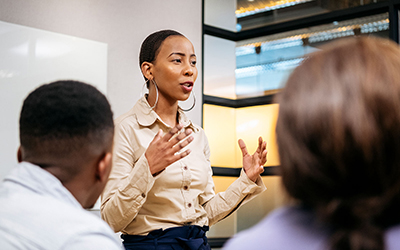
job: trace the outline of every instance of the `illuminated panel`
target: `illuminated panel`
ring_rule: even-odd
[[[267,141],[267,147],[268,153],[266,166],[275,166],[279,165],[279,158],[275,131],[278,114],[278,104],[271,104],[269,105],[265,105],[250,107],[236,109],[236,137],[243,139],[250,154],[252,154],[256,149],[258,145],[258,137],[262,136],[265,141]],[[236,162],[241,165],[241,153],[239,148],[236,148]]]
[[[203,107],[203,127],[207,136],[209,142],[211,154],[210,160],[212,166],[225,167],[237,167],[235,161],[236,157],[235,156],[236,151],[234,150],[237,146],[235,128],[235,109],[231,108],[205,104]]]
[[[247,203],[240,207],[236,214],[237,218],[237,233],[252,226],[256,224],[272,211],[286,203],[288,200],[287,196],[282,187],[281,182],[281,177],[277,176],[267,176],[262,178],[264,183],[267,188],[268,189]]]
[[[280,176],[265,176],[261,178],[268,189],[238,209],[238,211],[222,221],[212,226],[208,235],[210,237],[229,237],[238,232],[248,228],[256,224],[270,212],[286,203],[288,199],[286,194],[282,186]],[[215,185],[215,189],[216,193],[225,191],[237,178],[231,177],[213,177]]]

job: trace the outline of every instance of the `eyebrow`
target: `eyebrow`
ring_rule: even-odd
[[[187,56],[183,53],[179,52],[173,52],[167,57],[169,57],[173,55],[179,55],[185,57],[183,56]],[[196,57],[196,55],[195,54],[191,54],[190,57]]]

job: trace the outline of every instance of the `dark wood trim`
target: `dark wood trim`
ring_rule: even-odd
[[[207,95],[203,95],[203,104],[209,104],[221,106],[235,108],[236,106],[236,100],[232,99],[223,98],[214,96]]]
[[[248,107],[253,106],[263,105],[270,104],[274,103],[274,96],[276,95],[265,95],[267,96],[262,96],[250,98],[237,99],[237,104],[236,108]]]
[[[396,6],[393,4],[391,4],[389,10],[389,38],[397,43],[399,43],[399,8],[400,6]]]
[[[239,177],[242,168],[237,168],[221,167],[217,167],[213,166],[212,168],[213,172],[213,176],[228,177]],[[264,167],[264,172],[260,175],[263,176],[274,176],[278,175],[277,170],[278,172],[278,166],[267,166],[269,167]]]
[[[227,107],[236,108],[248,107],[252,106],[265,105],[274,103],[274,96],[276,95],[269,95],[257,97],[250,98],[236,99],[229,99],[220,97],[205,95],[203,95],[203,104],[209,104]]]
[[[203,24],[203,34],[209,35],[220,38],[232,41],[236,41],[237,33],[227,30],[209,25]]]
[[[226,241],[230,239],[231,238],[225,237],[211,237],[207,239],[209,244],[211,248],[220,248],[224,245]]]

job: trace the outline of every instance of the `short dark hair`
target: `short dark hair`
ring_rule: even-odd
[[[94,87],[88,84],[82,82],[70,80],[64,80],[42,85],[29,94],[24,101],[19,120],[20,143],[24,153],[28,157],[40,158],[41,157],[52,157],[60,160],[66,157],[80,158],[82,154],[90,152],[94,154],[98,153],[107,148],[111,148],[114,128],[113,119],[113,115],[110,105],[105,96]]]
[[[328,224],[333,231],[330,239],[331,249],[384,249],[383,231],[390,226],[400,222],[400,61],[400,50],[397,44],[388,40],[368,37],[347,38],[332,44],[313,54],[294,70],[278,99],[280,106],[277,127],[277,138],[281,164],[280,169],[284,187],[290,195],[313,209],[320,219]]]
[[[164,40],[170,36],[183,36],[182,34],[176,31],[172,30],[162,30],[155,32],[146,37],[141,46],[139,58],[139,66],[140,68],[143,62],[148,62],[153,63],[155,60],[159,52],[160,48],[161,45]],[[147,77],[144,77],[146,81],[147,81]]]

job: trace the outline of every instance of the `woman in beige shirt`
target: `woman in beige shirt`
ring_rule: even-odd
[[[209,227],[226,217],[243,204],[266,189],[260,176],[266,161],[266,143],[259,137],[259,146],[253,155],[249,154],[243,141],[238,141],[243,154],[243,169],[240,176],[226,191],[215,194],[209,157],[210,153],[208,142],[204,132],[198,125],[192,123],[178,105],[178,101],[187,100],[191,94],[197,76],[196,57],[192,43],[180,33],[170,30],[162,30],[149,35],[142,44],[140,55],[140,66],[150,93],[140,99],[130,111],[115,120],[115,132],[113,162],[113,169],[102,197],[101,213],[104,220],[117,232],[121,232],[125,248],[133,249],[210,249],[205,234]]]

